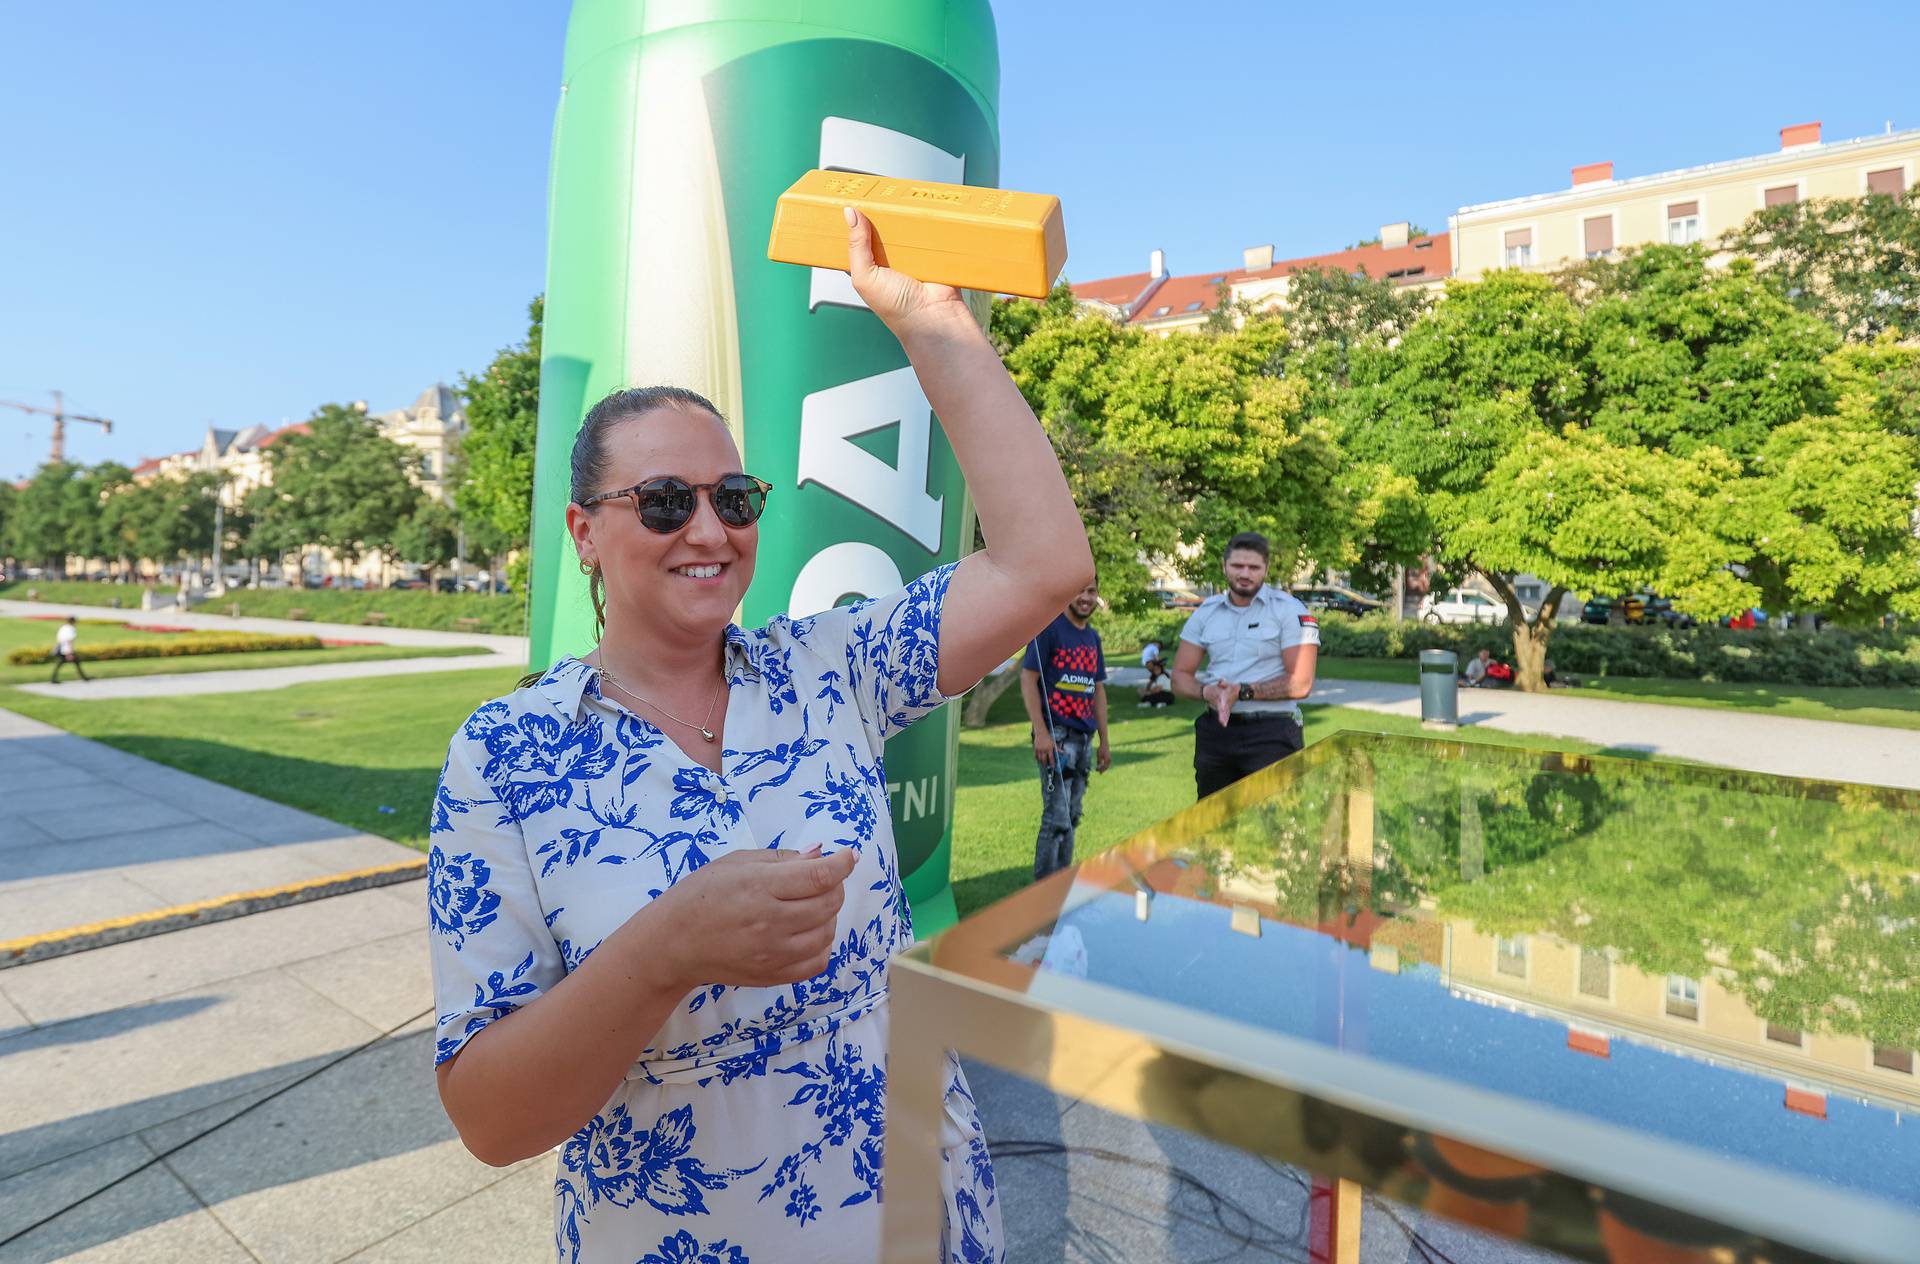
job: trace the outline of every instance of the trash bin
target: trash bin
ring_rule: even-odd
[[[1422,727],[1451,730],[1458,727],[1458,657],[1453,651],[1441,649],[1422,650],[1419,655]]]

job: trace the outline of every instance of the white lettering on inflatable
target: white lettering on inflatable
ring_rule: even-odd
[[[789,603],[789,612],[795,619],[830,609],[843,597],[852,594],[862,597],[883,594],[900,588],[905,582],[893,560],[876,545],[859,541],[849,541],[826,547],[808,560],[796,577]]]
[[[964,182],[965,155],[954,155],[911,135],[860,121],[830,116],[822,120],[818,167],[912,180],[958,184]],[[815,268],[811,274],[809,311],[824,304],[865,309],[866,305],[853,290],[849,275],[837,270]]]
[[[910,366],[807,395],[802,402],[797,470],[799,487],[817,482],[865,508],[909,536],[931,553],[937,550],[940,542],[943,499],[926,493],[932,419],[931,409]],[[851,442],[853,438],[895,425],[899,427],[897,461],[893,466]]]

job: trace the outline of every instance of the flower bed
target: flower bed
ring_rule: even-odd
[[[322,641],[318,637],[243,633],[186,633],[173,637],[143,641],[110,642],[78,646],[77,657],[83,662],[131,659],[162,658],[249,652],[315,650],[322,648]],[[55,660],[52,647],[23,647],[10,652],[7,662],[16,666],[48,665]]]

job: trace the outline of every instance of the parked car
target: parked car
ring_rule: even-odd
[[[1189,592],[1166,589],[1152,589],[1149,593],[1163,609],[1189,610],[1197,608],[1202,600],[1199,596]]]
[[[1311,610],[1329,610],[1356,616],[1360,616],[1387,608],[1385,602],[1338,585],[1304,586],[1292,587],[1291,592]]]
[[[1503,605],[1477,591],[1457,588],[1426,595],[1420,602],[1419,617],[1427,622],[1446,623],[1498,623],[1506,620],[1506,611]]]
[[[1679,629],[1690,629],[1697,625],[1694,618],[1674,608],[1671,599],[1650,595],[1645,599],[1644,621],[1648,623],[1658,623],[1667,627]]]
[[[423,578],[406,578],[393,580],[388,586],[389,590],[425,590],[429,588],[429,582]]]
[[[1613,603],[1613,599],[1596,595],[1586,601],[1582,609],[1581,622],[1589,625],[1604,626],[1610,622]]]

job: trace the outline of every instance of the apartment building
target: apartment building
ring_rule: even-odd
[[[1832,142],[1822,140],[1822,123],[1811,122],[1780,128],[1778,149],[1766,154],[1619,179],[1610,160],[1573,167],[1568,188],[1463,207],[1449,219],[1452,273],[1469,280],[1503,266],[1547,270],[1588,257],[1605,256],[1625,246],[1715,240],[1764,207],[1818,198],[1855,197],[1870,193],[1899,194],[1920,180],[1920,128]]]

